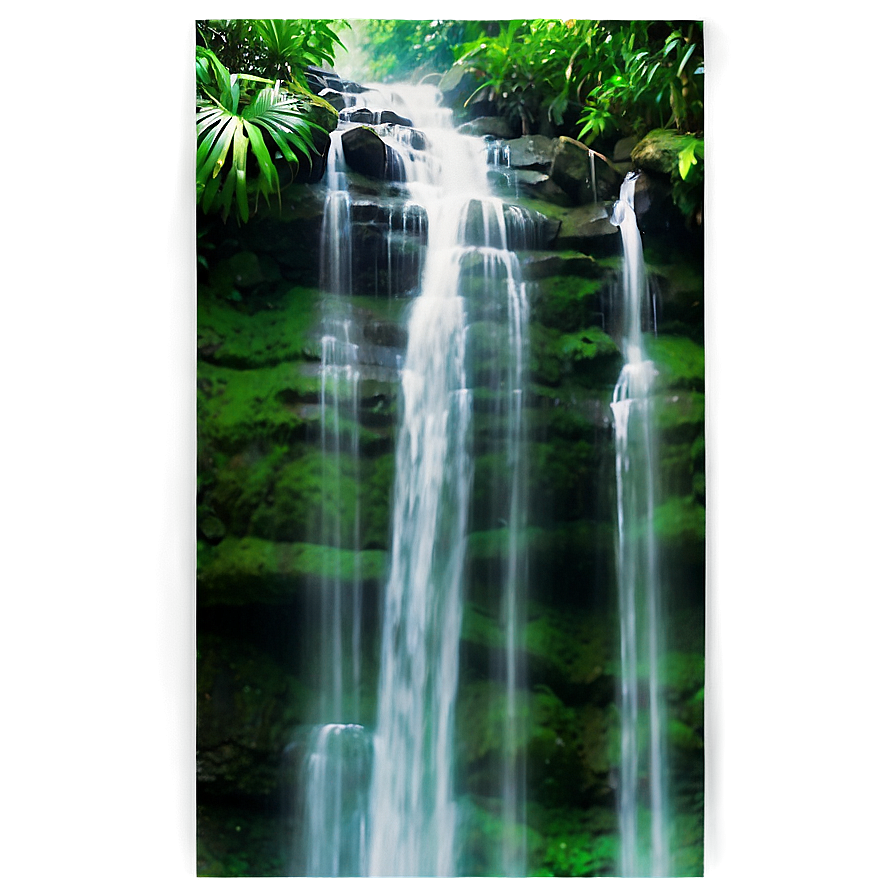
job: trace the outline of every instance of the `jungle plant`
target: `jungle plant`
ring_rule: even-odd
[[[458,49],[457,63],[486,79],[466,101],[467,106],[485,97],[495,103],[498,112],[519,125],[523,134],[531,133],[544,117],[546,124],[561,125],[571,98],[579,89],[578,66],[580,55],[584,58],[591,42],[590,22],[537,19],[501,22],[496,35],[483,34]]]
[[[344,20],[290,19],[218,19],[197,21],[197,44],[213,51],[225,67],[231,70],[275,80],[305,84],[303,70],[308,66],[334,63],[336,46],[345,47],[335,31],[348,26]]]
[[[235,200],[238,218],[245,223],[249,216],[248,162],[250,150],[259,170],[253,188],[267,199],[273,194],[279,195],[279,177],[270,152],[276,148],[287,162],[298,164],[298,153],[310,162],[312,152],[317,153],[313,142],[314,130],[324,130],[306,117],[311,100],[283,87],[279,82],[249,74],[231,74],[211,50],[197,46],[196,68],[197,84],[197,200],[204,212],[219,210],[226,219]]]
[[[680,131],[702,131],[703,117],[701,78],[703,71],[702,46],[702,22],[692,22],[677,28],[671,23],[604,23],[601,27],[604,36],[599,46],[601,52],[590,59],[589,64],[595,78],[594,86],[589,91],[579,123],[582,127],[578,139],[601,134],[609,124],[625,133],[642,135],[652,128],[673,126]]]

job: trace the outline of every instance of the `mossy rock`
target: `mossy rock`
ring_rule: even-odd
[[[241,369],[273,366],[282,362],[320,358],[320,343],[315,331],[320,319],[320,311],[317,305],[319,295],[316,290],[297,287],[286,290],[272,300],[269,307],[257,309],[215,299],[208,294],[200,294],[198,306],[198,350],[200,359],[221,365]]]
[[[706,537],[706,509],[700,504],[688,497],[670,499],[655,507],[653,521],[654,530],[661,540],[668,542],[682,540],[695,543],[702,543]]]
[[[197,569],[197,582],[200,602],[204,604],[284,603],[293,601],[322,579],[334,579],[347,582],[353,581],[357,565],[362,582],[380,582],[384,577],[387,561],[387,552],[376,550],[361,551],[357,558],[354,552],[317,544],[299,543],[281,543],[250,537],[240,539],[229,536],[216,545],[208,547],[203,553]]]
[[[596,278],[600,276],[600,270],[598,264],[593,257],[576,250],[539,250],[518,252],[523,278],[527,280],[539,280],[547,277],[566,276],[574,276]]]
[[[236,452],[248,443],[262,439],[275,443],[285,444],[307,435],[309,419],[319,418],[318,398],[319,378],[302,372],[297,363],[283,363],[267,368],[239,370],[225,368],[200,361],[197,366],[199,378],[197,394],[198,403],[197,414],[201,440],[207,443],[213,443],[223,450]]]
[[[508,695],[504,683],[487,680],[460,683],[457,708],[457,754],[458,774],[468,792],[485,797],[500,796],[501,776],[495,772],[505,760],[524,755],[531,764],[530,785],[537,799],[555,802],[570,786],[578,788],[583,776],[581,743],[576,710],[566,705],[547,686],[538,686],[532,691],[517,691],[514,696],[517,724],[508,729]],[[506,738],[509,733],[517,739],[508,745]]]
[[[703,346],[683,336],[665,336],[649,337],[645,338],[645,351],[656,367],[659,374],[657,387],[661,389],[683,389],[702,390],[705,376],[705,362]]]
[[[622,366],[622,359],[618,348],[610,336],[596,325],[576,332],[563,332],[533,322],[530,326],[530,369],[532,378],[536,383],[554,386],[568,380],[578,384],[594,386],[600,383],[612,387]]]
[[[530,292],[530,299],[532,319],[547,327],[565,331],[583,330],[594,322],[595,311],[598,306],[602,281],[591,277],[562,276],[544,278],[533,285]]]
[[[300,719],[302,708],[309,696],[297,679],[291,676],[266,654],[248,644],[201,633],[198,637],[197,678],[197,741],[198,781],[203,792],[224,796],[262,796],[272,794],[277,788],[281,753],[289,738],[291,729]]]
[[[672,130],[656,129],[649,132],[631,151],[631,157],[633,164],[637,167],[669,175],[678,170],[679,153],[692,138]]]
[[[276,541],[319,541],[323,539],[346,546],[353,544],[356,521],[362,549],[387,549],[389,509],[395,461],[391,453],[372,458],[353,458],[347,454],[338,457],[321,455],[318,451],[309,451],[282,464],[269,479],[263,499],[254,505],[244,533]]]
[[[227,532],[233,535],[242,536],[249,533],[252,518],[258,507],[264,504],[271,492],[279,470],[290,456],[290,449],[284,445],[278,445],[269,449],[256,445],[250,445],[244,450],[232,456],[222,459],[203,491],[203,498],[219,519],[223,521]]]
[[[677,390],[658,395],[653,400],[653,420],[662,443],[692,443],[699,438],[704,436],[705,426],[705,395],[701,392]]]
[[[702,694],[705,678],[705,658],[702,653],[689,653],[678,651],[669,651],[664,658],[663,667],[663,685],[669,692],[673,699],[691,698],[699,692],[702,706]]]

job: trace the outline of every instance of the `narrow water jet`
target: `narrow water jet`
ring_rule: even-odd
[[[295,836],[290,852],[290,874],[309,876],[356,876],[364,873],[370,750],[369,737],[360,724],[362,593],[361,573],[359,404],[360,370],[352,307],[342,300],[352,292],[352,258],[351,199],[348,193],[340,133],[334,131],[327,171],[327,186],[320,249],[320,281],[326,297],[323,302],[319,401],[320,413],[321,500],[310,536],[329,549],[333,558],[320,579],[315,618],[318,661],[316,724],[302,734],[303,749],[290,751],[303,757],[297,776]]]
[[[645,352],[641,321],[648,294],[641,241],[634,209],[635,175],[627,175],[610,220],[621,229],[623,244],[623,368],[613,394],[612,408],[615,425],[616,453],[620,643],[619,701],[621,729],[621,751],[618,792],[620,841],[619,872],[622,877],[665,877],[670,875],[669,824],[665,714],[660,688],[663,646],[658,554],[654,523],[657,454],[651,416],[651,387],[657,371]]]

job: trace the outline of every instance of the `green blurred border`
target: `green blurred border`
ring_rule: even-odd
[[[193,404],[191,47],[193,17],[226,15],[700,17],[707,20],[707,364],[710,488],[710,770],[713,801],[705,880],[678,882],[488,882],[309,884],[304,892],[889,893],[894,891],[894,269],[894,5],[888,2],[647,4],[535,3],[56,3],[34,1],[0,3],[0,88],[2,92],[0,314],[0,499],[1,885],[2,893],[285,893],[295,886],[281,881],[198,881],[193,879],[193,625],[192,598]]]

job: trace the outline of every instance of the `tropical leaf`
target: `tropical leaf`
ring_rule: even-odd
[[[258,173],[254,188],[266,199],[279,192],[279,177],[266,137],[270,139],[287,162],[297,163],[299,154],[310,160],[317,151],[314,145],[314,131],[324,129],[306,118],[307,101],[283,88],[279,83],[255,76],[231,75],[210,51],[197,51],[197,74],[204,93],[197,98],[197,200],[205,213],[219,209],[226,220],[235,201],[238,218],[245,223],[249,217],[249,156],[257,162]],[[213,87],[219,90],[217,98],[212,91]]]

